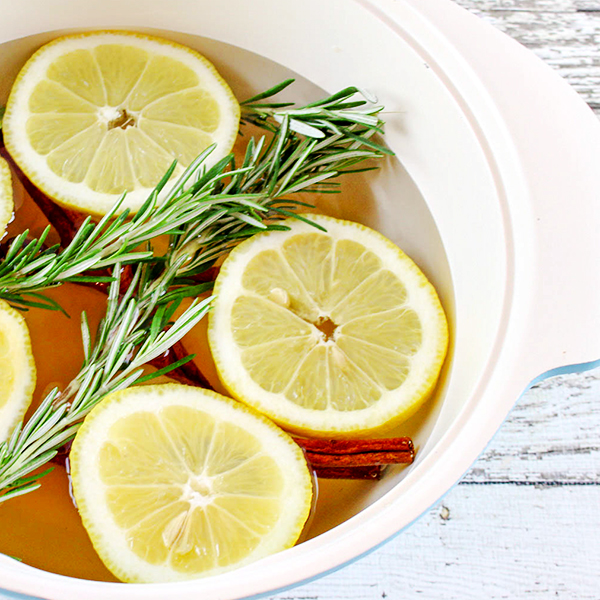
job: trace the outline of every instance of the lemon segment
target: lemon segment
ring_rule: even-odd
[[[69,207],[94,214],[104,214],[125,191],[127,195],[123,208],[137,210],[174,160],[179,161],[176,175],[210,145],[217,144],[206,163],[209,167],[230,152],[237,134],[240,112],[239,106],[229,87],[208,60],[193,50],[166,40],[129,32],[95,32],[61,37],[40,48],[23,67],[14,84],[9,97],[3,123],[6,147],[21,168],[36,185],[55,200]]]
[[[31,402],[36,380],[36,371],[28,328],[21,314],[4,301],[0,299],[0,442],[8,439],[14,428],[23,418]]]
[[[312,501],[312,480],[302,451],[291,438],[271,422],[241,404],[210,391],[175,384],[136,387],[111,394],[89,414],[75,439],[70,456],[74,494],[84,524],[97,552],[107,567],[120,579],[127,582],[161,582],[183,580],[217,574],[243,565],[291,546],[296,542],[308,517]]]
[[[12,218],[14,209],[12,185],[11,172],[8,164],[4,159],[0,157],[0,240],[3,238],[8,224]]]
[[[410,258],[382,235],[359,224],[313,214],[309,217],[327,230],[322,232],[294,218],[285,222],[290,231],[261,233],[235,247],[222,266],[215,288],[216,300],[209,318],[209,342],[219,376],[227,390],[236,398],[247,403],[291,431],[312,436],[353,436],[382,431],[407,418],[427,399],[435,385],[449,344],[446,318],[434,288]]]

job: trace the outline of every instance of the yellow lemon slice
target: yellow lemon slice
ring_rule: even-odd
[[[12,183],[10,169],[6,161],[0,157],[0,240],[2,240],[6,230],[6,228],[12,217],[14,209],[13,200]]]
[[[128,192],[125,205],[134,211],[139,208],[175,158],[180,162],[179,172],[212,143],[217,144],[206,165],[210,165],[230,152],[238,131],[240,108],[230,89],[209,61],[193,50],[166,40],[128,32],[95,32],[61,37],[40,48],[22,68],[10,93],[3,122],[6,147],[24,172],[39,188],[63,205],[93,214],[104,214],[124,192]]]
[[[21,314],[10,306],[4,301],[0,299],[0,442],[8,438],[17,424],[22,420],[31,401],[36,382],[36,371],[28,328]]]
[[[160,582],[190,579],[230,570],[291,546],[297,541],[310,511],[312,496],[312,481],[303,453],[290,437],[271,422],[234,401],[209,391],[176,384],[138,386],[111,394],[89,414],[75,439],[70,457],[74,495],[84,524],[97,552],[107,567],[120,579],[127,582]]]
[[[310,218],[326,229],[326,234],[299,220],[286,220],[289,231],[259,234],[237,246],[224,262],[215,286],[216,300],[209,320],[209,343],[220,378],[229,392],[292,431],[314,436],[359,435],[387,428],[411,415],[429,395],[435,385],[446,352],[448,336],[445,316],[435,290],[411,259],[382,235],[359,224],[311,214]]]

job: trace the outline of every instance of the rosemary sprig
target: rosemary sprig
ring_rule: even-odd
[[[382,131],[383,123],[379,116],[382,107],[373,103],[374,99],[355,88],[348,88],[320,101],[296,109],[292,104],[265,101],[291,84],[293,80],[286,81],[242,103],[242,120],[260,127],[271,133],[270,137],[250,138],[242,164],[237,166],[233,157],[227,157],[216,168],[216,174],[209,172],[189,190],[204,194],[209,189],[211,208],[203,222],[186,225],[183,233],[171,238],[171,260],[177,260],[181,252],[189,253],[189,243],[198,248],[192,259],[184,262],[179,273],[181,278],[189,277],[208,268],[242,239],[263,230],[282,228],[274,221],[288,216],[306,220],[295,212],[299,208],[315,208],[294,198],[294,194],[301,191],[326,193],[339,192],[339,182],[333,180],[346,173],[370,170],[377,167],[370,165],[357,168],[357,163],[393,154],[390,150],[373,140],[373,136]],[[229,167],[224,178],[218,169],[225,165]]]
[[[171,175],[172,167],[138,213],[128,222],[126,210],[118,216],[119,202],[97,226],[87,219],[64,251],[57,247],[43,249],[44,237],[26,243],[26,232],[14,240],[0,266],[0,295],[19,307],[36,306],[58,308],[41,291],[68,281],[84,281],[84,271],[115,266],[109,290],[107,310],[93,341],[84,313],[81,320],[85,359],[80,372],[64,391],[52,390],[25,425],[18,426],[9,440],[0,444],[0,502],[36,489],[44,473],[32,473],[49,461],[63,444],[72,439],[86,414],[107,394],[182,365],[190,357],[154,374],[143,376],[142,366],[171,347],[205,315],[211,300],[195,301],[175,322],[170,321],[184,297],[201,295],[211,284],[195,284],[193,276],[209,267],[235,244],[259,231],[285,228],[276,220],[289,216],[306,219],[291,210],[306,205],[292,197],[298,191],[337,191],[337,185],[329,181],[341,174],[371,168],[355,169],[356,163],[391,153],[371,138],[381,130],[380,107],[371,105],[368,98],[353,99],[360,91],[351,87],[326,99],[300,108],[273,102],[261,102],[290,84],[285,82],[244,103],[244,120],[268,130],[270,137],[250,138],[242,164],[237,166],[232,154],[206,170],[205,160],[211,148],[197,158],[159,204],[158,196]],[[138,250],[139,245],[161,234],[170,234],[171,243],[167,255],[156,257],[150,248]],[[119,298],[121,263],[138,263],[128,291]]]
[[[244,121],[255,124],[271,133],[270,137],[250,138],[242,165],[236,166],[233,155],[227,156],[210,169],[205,169],[205,161],[213,148],[208,148],[187,169],[165,198],[158,202],[159,195],[171,176],[174,164],[134,217],[128,221],[128,210],[119,213],[122,200],[96,225],[88,218],[80,227],[71,243],[64,249],[43,247],[49,228],[39,239],[28,241],[25,231],[13,241],[0,265],[0,296],[18,308],[39,307],[57,310],[60,306],[40,292],[69,281],[86,281],[85,271],[103,269],[113,265],[155,260],[152,251],[138,251],[140,245],[160,235],[170,234],[172,244],[171,262],[189,251],[189,242],[201,249],[181,268],[179,280],[209,267],[215,260],[243,238],[269,227],[264,223],[296,214],[292,210],[306,205],[290,197],[298,191],[336,192],[339,184],[330,181],[341,174],[370,168],[357,169],[353,166],[366,159],[381,157],[392,152],[372,140],[373,135],[381,131],[382,122],[378,117],[381,107],[373,104],[355,88],[348,88],[323,100],[299,108],[274,102],[263,102],[289,85],[293,80],[288,80],[242,103]],[[94,281],[106,280],[95,276]]]
[[[82,313],[82,332],[85,360],[79,373],[62,392],[57,387],[50,391],[26,424],[16,428],[10,439],[0,444],[0,503],[33,490],[40,486],[39,480],[48,472],[32,473],[53,458],[61,446],[73,438],[86,415],[108,394],[163,374],[180,366],[192,358],[188,357],[158,372],[145,374],[142,366],[166,351],[202,319],[210,306],[211,298],[200,301],[195,300],[173,323],[171,319],[183,296],[166,294],[176,274],[176,265],[166,270],[156,280],[151,277],[149,265],[143,264],[137,267],[131,283],[123,296],[119,294],[119,276],[122,266],[116,265],[114,279],[110,286],[106,313],[99,326],[93,343],[86,316]]]
[[[175,168],[173,164],[135,216],[128,221],[129,211],[125,210],[118,214],[124,198],[120,199],[96,225],[89,216],[78,230],[70,244],[64,249],[54,246],[44,249],[44,243],[50,230],[48,226],[39,239],[27,241],[28,231],[24,231],[12,241],[5,257],[0,263],[0,297],[20,308],[36,306],[57,310],[57,305],[38,292],[41,290],[71,281],[82,281],[81,273],[94,269],[99,270],[119,264],[140,262],[153,259],[152,250],[142,251],[135,250],[142,244],[160,235],[173,233],[182,225],[194,220],[202,212],[202,208],[185,194],[170,197],[167,201],[158,203],[158,197]],[[207,157],[208,149],[194,164],[192,171]],[[101,281],[107,278],[97,277],[93,281]],[[189,176],[190,168],[184,175]]]
[[[337,134],[347,133],[349,124],[359,124],[371,130],[382,132],[381,128],[383,124],[378,115],[383,110],[382,106],[376,104],[377,99],[368,92],[353,86],[345,88],[330,96],[297,108],[291,103],[269,102],[262,101],[280,92],[293,83],[294,79],[289,79],[241,103],[243,111],[242,120],[269,129],[275,134],[277,127],[274,122],[281,123],[285,118],[289,118],[289,125],[292,130],[305,136],[318,139],[325,137],[328,130]],[[392,154],[390,150],[379,144],[373,144],[374,149],[386,154]]]

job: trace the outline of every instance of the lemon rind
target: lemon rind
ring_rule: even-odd
[[[36,51],[25,64],[19,73],[11,89],[3,119],[3,134],[6,148],[28,178],[55,201],[64,207],[85,212],[97,216],[105,214],[121,196],[121,194],[107,194],[94,191],[83,184],[70,182],[55,174],[46,164],[45,159],[36,152],[31,145],[25,130],[25,125],[30,114],[27,100],[33,88],[43,76],[52,58],[57,46],[64,46],[73,41],[73,49],[82,48],[77,44],[92,38],[98,38],[98,43],[137,40],[146,49],[154,50],[180,60],[197,72],[199,65],[213,80],[209,88],[223,103],[228,105],[230,119],[222,123],[220,129],[228,131],[206,161],[207,168],[230,153],[237,137],[240,114],[239,104],[229,86],[209,60],[196,51],[170,40],[136,32],[113,30],[102,30],[62,36],[53,40]],[[128,209],[134,214],[147,198],[153,188],[140,187],[127,193],[120,210]],[[178,166],[178,172],[182,172],[182,168]]]
[[[11,342],[11,359],[20,363],[21,368],[13,392],[4,405],[0,406],[0,442],[8,439],[16,427],[23,419],[31,403],[36,384],[37,374],[28,327],[22,315],[5,301],[0,299],[0,328],[6,335],[7,331]]]
[[[14,209],[11,174],[9,165],[4,158],[0,157],[0,241],[3,237],[7,227],[12,218]]]
[[[424,330],[423,338],[430,345],[420,350],[428,357],[422,364],[427,367],[426,372],[414,370],[398,389],[382,393],[382,398],[368,408],[345,412],[329,409],[324,411],[299,407],[278,394],[268,392],[254,382],[243,366],[231,337],[228,319],[243,271],[249,260],[261,250],[273,247],[273,242],[296,233],[315,232],[315,228],[297,219],[288,219],[283,223],[292,229],[287,232],[263,232],[239,244],[224,262],[214,288],[215,300],[209,317],[208,338],[212,355],[222,384],[233,397],[251,406],[291,432],[316,437],[360,437],[366,435],[384,433],[410,417],[427,401],[436,385],[448,349],[448,326],[444,311],[436,291],[416,264],[399,248],[381,234],[358,223],[312,214],[306,216],[326,228],[330,235],[344,237],[350,231],[354,231],[356,241],[366,240],[365,246],[376,253],[384,262],[385,267],[398,274],[397,265],[401,266],[401,279],[409,278],[413,281],[409,288],[420,295],[423,301],[418,305],[428,307],[427,314],[419,313]]]
[[[301,534],[310,513],[312,502],[312,479],[302,450],[289,436],[265,417],[247,406],[211,391],[178,384],[157,384],[131,388],[111,394],[88,415],[76,437],[70,454],[71,472],[74,494],[82,520],[96,551],[107,568],[122,581],[132,583],[165,582],[211,576],[243,566],[270,554],[293,546]],[[205,572],[183,573],[162,565],[149,565],[128,549],[122,535],[123,531],[114,523],[109,510],[96,500],[103,489],[95,472],[96,456],[108,430],[115,420],[110,417],[122,409],[122,416],[141,410],[156,410],[165,405],[161,400],[161,394],[177,394],[177,400],[168,405],[180,404],[206,410],[217,405],[247,426],[260,429],[263,439],[278,445],[278,451],[268,454],[279,462],[287,479],[286,514],[295,516],[279,526],[275,535],[265,538],[253,552],[237,563]],[[285,452],[291,460],[284,461]]]

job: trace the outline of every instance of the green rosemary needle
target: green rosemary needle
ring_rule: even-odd
[[[382,107],[373,103],[374,99],[355,88],[348,88],[320,101],[296,109],[292,105],[264,101],[291,84],[293,80],[286,81],[242,103],[242,120],[260,127],[271,133],[270,137],[249,138],[243,163],[238,166],[232,156],[225,159],[190,188],[194,193],[209,193],[210,210],[201,222],[191,223],[183,228],[183,232],[171,237],[171,259],[177,259],[180,252],[188,253],[190,243],[197,248],[192,259],[184,262],[179,272],[179,281],[205,270],[241,240],[262,230],[282,228],[275,220],[287,217],[302,218],[294,210],[315,207],[294,199],[294,193],[301,192],[335,193],[339,191],[338,177],[344,174],[375,169],[373,165],[357,167],[358,163],[394,154],[388,149],[372,140],[373,136],[382,132],[383,122],[379,117]],[[226,167],[224,178],[219,170]]]
[[[152,251],[138,251],[139,246],[155,237],[167,234],[171,236],[173,256],[179,256],[183,247],[192,241],[199,250],[186,264],[179,275],[188,276],[207,268],[220,256],[241,239],[267,228],[266,221],[294,215],[293,209],[309,206],[294,199],[293,195],[300,191],[338,192],[339,183],[330,181],[342,174],[374,167],[355,168],[356,164],[369,158],[379,158],[392,152],[372,141],[372,136],[381,131],[380,106],[375,105],[356,88],[348,88],[323,100],[299,108],[279,103],[263,102],[292,83],[288,80],[242,103],[244,122],[256,124],[269,133],[270,138],[249,139],[243,164],[237,166],[232,154],[207,171],[203,163],[213,148],[208,148],[189,167],[164,198],[158,199],[171,176],[173,164],[141,209],[130,219],[127,211],[119,212],[120,200],[97,225],[87,218],[67,248],[43,248],[49,229],[37,240],[27,241],[27,230],[13,240],[4,259],[0,263],[0,296],[18,308],[39,307],[57,310],[61,307],[42,293],[44,289],[68,282],[107,281],[105,277],[84,275],[86,271],[103,269],[113,265],[155,260]]]
[[[172,323],[171,318],[181,302],[182,296],[166,294],[176,274],[176,265],[166,270],[156,280],[150,277],[148,265],[143,264],[138,266],[125,294],[121,296],[119,291],[121,266],[117,264],[109,292],[106,313],[99,326],[93,343],[86,316],[82,313],[82,332],[85,360],[79,373],[62,392],[57,387],[50,391],[26,424],[16,428],[9,440],[0,444],[0,503],[38,488],[39,480],[46,473],[32,474],[35,470],[52,459],[60,447],[73,438],[85,416],[108,394],[166,373],[191,360],[191,356],[157,372],[144,374],[143,366],[164,352],[179,340],[204,317],[212,299],[196,300]]]
[[[318,102],[298,108],[285,104],[264,101],[291,84],[289,80],[243,103],[243,120],[263,128],[270,135],[249,139],[243,163],[237,166],[232,154],[207,170],[203,164],[211,148],[200,155],[159,203],[159,195],[172,174],[172,166],[139,212],[129,220],[127,212],[119,213],[119,202],[97,225],[87,219],[67,248],[43,248],[46,232],[40,239],[26,242],[27,231],[15,238],[0,266],[0,295],[17,307],[61,308],[41,293],[46,288],[69,282],[99,280],[82,274],[89,270],[113,266],[106,312],[93,339],[86,318],[82,314],[82,333],[85,360],[77,377],[62,391],[55,388],[47,395],[27,423],[16,428],[9,440],[0,444],[0,503],[37,488],[44,473],[33,472],[53,458],[61,446],[73,438],[86,414],[109,393],[165,373],[188,361],[190,356],[156,373],[143,375],[143,365],[157,357],[182,338],[206,314],[211,300],[195,301],[173,322],[172,318],[184,297],[205,293],[212,284],[196,284],[193,277],[210,266],[239,241],[263,230],[284,228],[276,220],[296,214],[293,209],[309,206],[292,197],[297,191],[338,191],[338,183],[330,181],[341,174],[374,168],[355,166],[368,158],[379,158],[391,152],[371,139],[383,127],[378,115],[381,109],[353,87]],[[139,246],[164,233],[170,235],[170,248],[164,256],[156,256],[151,247],[140,251]],[[134,278],[123,296],[119,295],[121,264],[135,263]]]

